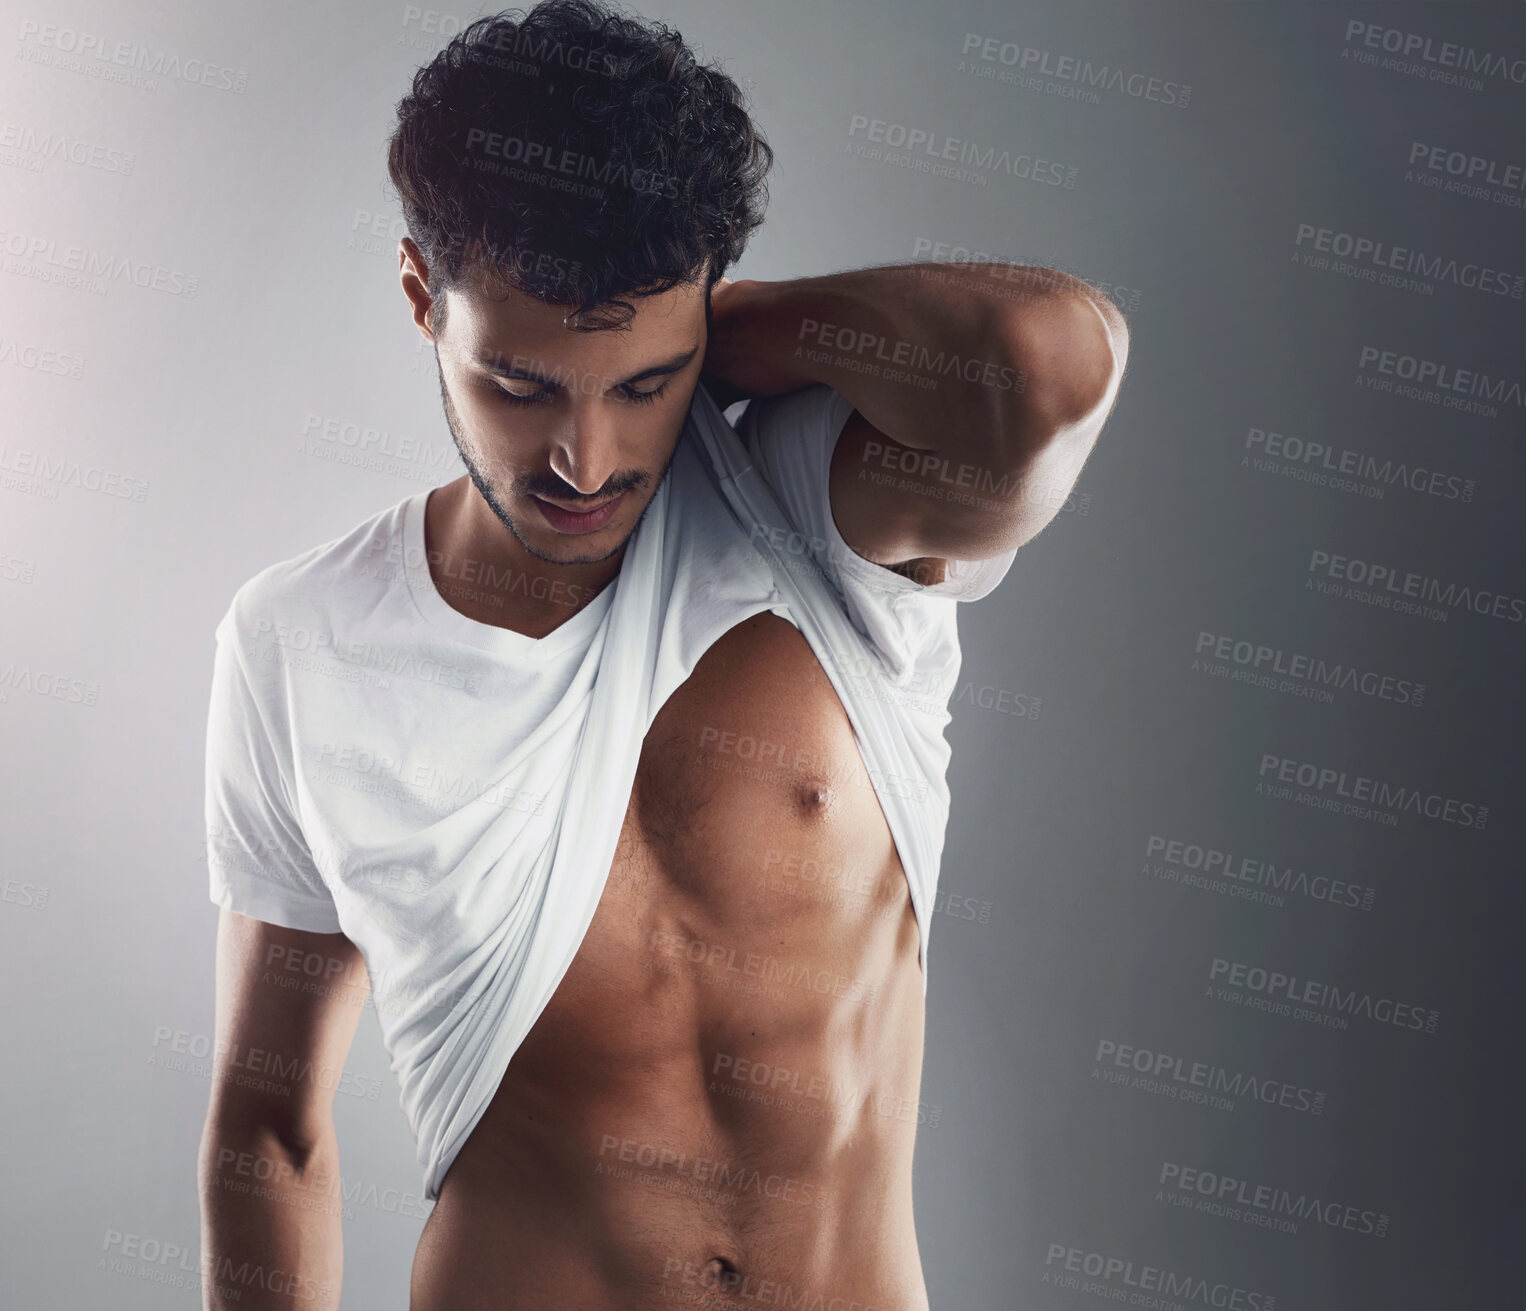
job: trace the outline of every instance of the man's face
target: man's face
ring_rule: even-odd
[[[570,307],[548,305],[513,291],[506,300],[468,288],[452,289],[446,326],[434,340],[447,421],[474,486],[504,525],[530,554],[552,563],[594,563],[618,551],[638,524],[670,461],[702,369],[706,342],[704,281],[650,297],[623,296],[636,310],[627,328],[575,332],[562,324]]]

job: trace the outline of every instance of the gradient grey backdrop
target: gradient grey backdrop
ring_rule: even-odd
[[[930,954],[929,1032],[916,1183],[920,1246],[937,1310],[1127,1306],[1162,1275],[1208,1281],[1161,1305],[1296,1311],[1518,1307],[1522,1180],[1521,622],[1450,603],[1425,616],[1348,594],[1311,562],[1319,551],[1517,600],[1526,595],[1522,519],[1526,5],[831,2],[645,4],[743,81],[778,156],[768,220],[735,276],[773,279],[945,254],[937,243],[1070,270],[1105,288],[1130,313],[1133,357],[1117,409],[1069,502],[989,599],[962,610],[966,668],[953,707],[953,810]],[[0,924],[6,1060],[0,1302],[13,1307],[196,1307],[196,1148],[207,1098],[214,918],[202,852],[202,752],[214,626],[240,581],[459,471],[324,438],[325,424],[449,449],[433,368],[396,285],[396,209],[385,186],[384,143],[411,71],[478,12],[389,3],[156,5],[6,4],[7,69],[0,92],[0,582],[5,849]],[[347,1202],[345,1306],[402,1309],[421,1216],[419,1169],[372,1015],[349,1062],[381,1095],[336,1099]],[[1490,808],[1484,828],[1402,812],[1392,824],[1257,791],[1266,755]],[[1355,1017],[1341,1028],[1224,999],[1221,960],[1419,1007],[1431,1032]],[[862,153],[870,119],[1061,163],[1073,184],[1049,185],[991,169],[951,178]],[[1190,886],[1150,840],[1187,842],[1362,889],[1355,907],[1297,890],[1253,900],[1246,882]],[[1257,685],[1193,662],[1218,637],[1354,667],[1390,693]],[[1197,1206],[1181,1168],[1338,1205],[1291,1233]],[[1317,263],[1318,228],[1454,260],[1407,288]],[[1404,358],[1507,380],[1475,411],[1400,389]],[[1314,477],[1344,452],[1438,475],[1435,489]],[[1170,1093],[1194,1061],[1273,1092],[1206,1105]],[[1482,194],[1446,187],[1452,173],[1411,163],[1418,145],[1494,163]],[[1142,80],[1076,98],[1065,55]],[[1497,56],[1468,82],[1447,79],[1442,42]],[[138,74],[78,52],[120,43],[160,72]],[[132,274],[80,280],[77,247]],[[1471,266],[1502,271],[1506,295],[1463,285]],[[1037,53],[1036,86],[1009,80],[1018,47]],[[1313,463],[1290,457],[1289,438],[1330,450]],[[1405,69],[1382,44],[1418,47]]]

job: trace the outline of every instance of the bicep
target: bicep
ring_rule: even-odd
[[[312,1144],[331,1121],[332,1100],[371,986],[360,950],[342,933],[320,933],[283,927],[223,909],[219,913],[216,947],[213,1106],[220,1121],[268,1128],[290,1144]]]

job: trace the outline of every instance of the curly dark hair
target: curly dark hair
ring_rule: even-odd
[[[566,323],[574,330],[626,327],[635,309],[617,296],[656,294],[705,276],[707,322],[710,286],[736,261],[763,218],[773,152],[751,119],[737,84],[718,68],[697,63],[677,29],[611,12],[593,0],[544,0],[527,11],[509,10],[471,22],[414,76],[410,92],[399,103],[387,164],[409,232],[427,262],[435,330],[444,328],[446,291],[476,274],[550,304],[575,306]]]

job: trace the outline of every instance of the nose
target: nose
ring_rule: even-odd
[[[553,440],[550,459],[552,469],[581,495],[592,496],[604,486],[618,467],[619,457],[617,426],[615,418],[597,397],[582,397],[571,409],[568,423]]]

